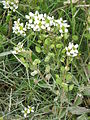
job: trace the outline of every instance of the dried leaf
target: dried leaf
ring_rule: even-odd
[[[90,112],[90,110],[85,108],[86,107],[81,107],[78,106],[74,107],[69,107],[69,111],[73,114],[79,115],[83,114],[88,113]]]
[[[70,0],[66,0],[68,1],[64,2],[64,6],[66,4],[70,4]],[[72,0],[72,2],[73,4],[78,2],[80,0]]]

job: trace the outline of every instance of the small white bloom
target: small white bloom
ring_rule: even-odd
[[[47,16],[45,12],[44,15],[45,19]]]
[[[49,32],[51,28],[49,27],[47,27],[47,29]]]
[[[73,45],[74,47],[73,43],[69,42],[69,44],[68,48],[71,49],[72,49]]]
[[[28,110],[25,106],[24,110],[20,111],[24,114],[25,119],[26,118],[28,113]]]
[[[78,48],[78,44],[77,44],[73,47]]]
[[[39,14],[38,16],[39,20],[44,20],[43,15],[44,14]]]
[[[58,31],[61,33],[63,33],[63,30],[61,29]]]
[[[45,26],[48,27],[49,27],[49,23],[46,23]]]
[[[70,52],[67,52],[67,56],[70,56]]]
[[[66,27],[65,32],[66,33],[68,33],[68,29]]]
[[[32,17],[34,17],[34,14],[31,12],[29,12],[29,16]]]
[[[25,52],[25,50],[23,48],[23,43],[19,42],[15,48],[14,46],[14,51],[13,49],[12,54],[17,54],[21,52]]]
[[[32,107],[28,106],[28,113],[34,112],[34,107]]]
[[[75,45],[72,43],[70,41],[68,47],[65,48],[67,52],[66,51],[67,56],[76,57],[78,54],[78,49],[77,51],[78,45],[78,44]]]
[[[29,23],[32,23],[33,22],[32,19],[29,19]]]
[[[28,19],[31,17],[27,15],[25,17]]]
[[[24,28],[24,24],[22,23],[20,23],[20,18],[16,21],[14,21],[14,25],[12,29],[13,29],[13,33],[24,36],[26,35],[25,31],[26,33],[26,27],[25,29],[26,25]]]
[[[4,7],[4,9],[9,9],[14,11],[15,13],[15,11],[18,7],[18,5],[19,1],[17,0],[3,0],[2,3]]]
[[[40,13],[37,11],[36,10],[35,15],[38,15]]]
[[[45,29],[47,28],[43,25],[41,25],[41,29]]]
[[[34,28],[34,24],[31,24],[31,28]]]

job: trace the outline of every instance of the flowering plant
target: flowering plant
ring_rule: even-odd
[[[85,14],[85,12],[88,13],[88,5],[85,1],[77,1],[71,0],[67,1],[51,0],[33,0],[2,0],[0,6],[0,11],[3,15],[0,15],[0,53],[0,78],[1,84],[0,91],[1,89],[0,108],[0,116],[2,113],[3,118],[11,120],[16,119],[45,120],[71,120],[71,119],[75,120],[88,119],[89,107],[89,102],[90,90],[89,70],[90,66],[89,57],[89,44],[90,32],[89,27],[90,23],[89,18],[89,14]],[[87,9],[85,8],[80,9],[79,3],[83,4]]]

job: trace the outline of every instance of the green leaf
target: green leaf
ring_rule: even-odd
[[[50,71],[50,66],[48,64],[45,69],[45,73],[49,73]]]
[[[49,51],[48,56],[49,56],[54,58],[55,54],[50,52]]]
[[[75,42],[76,41],[78,40],[78,36],[77,35],[73,35],[72,38]]]
[[[7,35],[8,25],[9,24],[4,23],[6,24],[0,25],[0,32],[5,35]]]
[[[66,92],[68,92],[68,84],[63,82],[61,85]]]
[[[40,47],[36,46],[35,48],[37,53],[40,53],[41,51]]]
[[[64,37],[65,40],[68,39],[69,35],[67,34],[65,34]]]
[[[82,102],[82,97],[79,97],[79,95],[76,99],[75,103],[73,104],[76,106],[80,105]]]
[[[50,47],[52,49],[56,46],[53,44],[51,44]]]
[[[59,49],[62,48],[63,45],[61,44],[57,44],[56,47],[57,48]]]
[[[59,78],[57,80],[56,78],[56,83],[61,86],[62,82],[62,80],[63,79]]]
[[[61,36],[57,36],[56,39],[58,41],[59,41],[63,38]]]
[[[74,87],[74,84],[73,84],[69,86],[69,91],[72,91]]]
[[[10,19],[10,15],[9,14],[6,18],[6,22],[9,23]]]
[[[25,59],[22,57],[20,57],[20,60],[21,62],[25,67],[26,68],[28,69],[29,66]]]
[[[50,56],[46,56],[45,61],[45,62],[49,62],[50,58]]]
[[[90,39],[90,33],[87,33],[83,35],[86,37],[89,41]]]
[[[0,120],[3,120],[3,117],[0,117]]]
[[[36,59],[33,61],[33,65],[36,65],[41,63],[42,62],[38,59]]]
[[[67,73],[66,76],[66,80],[67,82],[72,80],[72,74],[71,73]]]
[[[50,40],[51,39],[47,38],[44,43],[46,44],[44,45],[50,45]]]
[[[63,118],[64,117],[66,113],[66,109],[62,109],[62,110],[59,116],[61,117],[59,118]]]
[[[42,41],[40,40],[38,40],[38,43],[42,43]]]
[[[89,86],[85,87],[85,88],[83,92],[84,95],[89,96],[90,96],[90,86]]]
[[[61,66],[61,72],[63,73],[65,71],[65,67]]]
[[[44,84],[38,83],[38,86],[42,88],[49,88],[49,86],[47,84],[43,83]]]
[[[59,75],[57,74],[55,74],[57,80],[58,78],[59,80]]]
[[[88,70],[90,70],[90,62],[88,65]]]
[[[25,49],[25,51],[20,53],[20,55],[21,55],[26,58],[30,59],[32,55],[32,51],[31,50],[27,51]]]

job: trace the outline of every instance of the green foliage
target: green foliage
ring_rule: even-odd
[[[89,8],[89,0],[83,2],[78,0],[75,4],[72,0],[70,2],[63,0],[20,0],[18,9],[14,12],[4,9],[2,4],[0,1],[0,116],[0,120],[11,120],[15,119],[19,120],[24,119],[23,114],[21,112],[24,106],[34,106],[34,113],[29,114],[26,119],[35,120],[88,120],[89,118],[90,108],[89,110],[90,102],[90,65],[89,58],[90,54],[89,52],[90,42],[89,44],[90,36],[90,24],[89,17],[90,19]],[[61,16],[65,20],[67,20],[67,22],[70,26],[68,29],[69,33],[62,36],[61,35],[58,30],[58,26],[52,31],[43,30],[41,31],[36,31],[36,32],[31,29],[26,32],[26,36],[19,36],[13,33],[12,27],[14,23],[19,17],[24,24],[27,22],[25,17],[31,10],[34,14],[36,10],[43,14],[46,13],[50,16],[54,16],[55,19],[59,19]],[[74,57],[68,57],[66,53],[66,47],[70,41],[79,45],[78,56]],[[14,51],[13,47],[16,47],[19,42],[22,42],[24,51],[19,52],[15,54],[11,51]],[[67,4],[64,3],[67,2]]]

